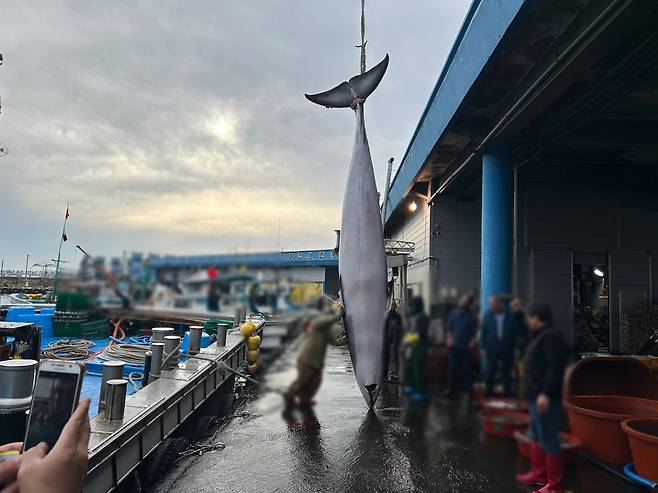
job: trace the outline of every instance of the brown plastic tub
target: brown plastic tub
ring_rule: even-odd
[[[644,358],[624,356],[596,356],[582,359],[568,369],[565,377],[564,394],[565,400],[575,396],[589,396],[602,395],[627,396],[658,400],[658,374],[651,370],[649,366],[643,363]]]
[[[635,470],[638,474],[653,481],[658,481],[658,418],[636,418],[623,421],[622,428],[628,437]]]
[[[640,417],[658,417],[658,401],[649,399],[623,396],[572,396],[564,403],[572,433],[581,439],[585,451],[598,460],[615,464],[625,464],[631,461],[631,453],[627,437],[621,427],[621,422],[628,419]]]

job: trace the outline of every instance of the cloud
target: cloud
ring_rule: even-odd
[[[353,118],[349,111],[330,111],[309,104],[302,94],[326,89],[358,70],[358,2],[323,3],[298,0],[163,2],[84,2],[79,0],[28,2],[9,0],[3,3],[3,35],[0,47],[6,62],[0,69],[0,93],[4,102],[0,119],[0,142],[11,150],[0,162],[0,207],[5,218],[0,255],[17,267],[26,248],[36,257],[50,258],[65,204],[71,202],[71,236],[78,234],[95,253],[108,255],[130,250],[166,253],[219,252],[232,247],[272,249],[272,235],[280,223],[283,247],[327,247],[333,243],[333,229],[338,226],[346,167],[351,153]],[[379,184],[387,157],[403,153],[467,7],[467,2],[401,2],[382,0],[368,5],[369,65],[390,51],[392,68],[365,111]]]

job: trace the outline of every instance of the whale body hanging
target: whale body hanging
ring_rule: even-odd
[[[379,200],[365,126],[363,105],[368,96],[376,89],[385,74],[389,61],[388,53],[381,62],[369,70],[352,78],[325,92],[306,96],[310,101],[329,108],[351,108],[355,111],[356,121],[355,140],[345,188],[342,211],[339,254],[339,272],[341,296],[345,311],[345,322],[349,349],[359,387],[369,407],[373,407],[379,394],[383,377],[385,348],[386,288],[387,277],[383,230],[379,206]]]

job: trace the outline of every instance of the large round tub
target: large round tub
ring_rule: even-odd
[[[631,453],[627,437],[621,426],[621,422],[628,419],[640,417],[658,417],[658,400],[621,396],[573,396],[564,402],[572,433],[581,439],[584,450],[596,459],[613,464],[624,464],[631,461]]]
[[[635,469],[638,474],[653,481],[658,481],[658,418],[634,418],[622,422],[622,429],[627,434]]]

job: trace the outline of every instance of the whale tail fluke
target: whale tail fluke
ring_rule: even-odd
[[[345,108],[350,107],[354,104],[355,100],[365,100],[377,87],[381,81],[387,69],[389,61],[388,53],[381,62],[364,73],[353,77],[346,82],[343,82],[337,86],[327,91],[311,95],[307,94],[305,96],[310,101],[328,108]]]

